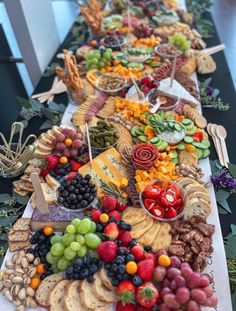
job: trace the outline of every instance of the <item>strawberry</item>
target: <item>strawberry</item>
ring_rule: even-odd
[[[51,170],[55,169],[57,165],[59,162],[59,160],[60,158],[54,154],[52,154],[47,156],[46,155],[45,159],[47,163],[47,167],[50,171]]]
[[[79,171],[78,170],[82,165],[78,162],[74,160],[70,160],[71,170],[71,171],[75,172]]]
[[[119,300],[116,304],[116,311],[135,311],[135,305],[131,303],[129,304],[124,304],[120,301]]]
[[[113,241],[103,241],[105,242],[101,242],[99,246],[97,248],[97,252],[100,257],[100,259],[106,263],[110,263],[111,262],[116,258],[117,254],[118,248],[117,244]]]
[[[153,273],[154,269],[154,263],[153,259],[144,259],[137,263],[137,275],[138,275],[145,281],[150,281],[152,278]]]
[[[109,211],[109,215],[108,213],[109,217],[114,217],[118,222],[121,218],[121,215],[118,211],[114,210],[110,212]]]
[[[119,233],[117,224],[114,222],[109,223],[106,227],[105,226],[104,232],[103,232],[106,237],[110,239],[115,240],[117,238]]]
[[[121,238],[119,238],[122,243],[122,246],[128,246],[129,244],[132,240],[132,239],[131,235],[129,231],[125,231],[120,237]]]
[[[108,210],[108,211],[112,211],[116,209],[118,201],[116,197],[110,196],[105,196],[105,197],[102,204],[102,208]]]
[[[138,287],[138,288],[136,292],[136,296],[137,302],[141,305],[145,307],[150,308],[156,304],[158,300],[159,296],[159,293],[155,286],[152,283],[148,282],[147,282]]]
[[[122,202],[118,202],[116,209],[117,211],[122,212],[126,209],[127,205],[126,204]]]
[[[154,254],[150,252],[145,254],[145,259],[149,259],[153,260],[154,264],[156,262],[156,258]]]
[[[134,303],[135,301],[135,287],[132,282],[128,280],[123,280],[125,281],[121,281],[117,287],[116,290],[117,299],[123,303],[123,304],[127,304]]]
[[[131,252],[133,256],[134,256],[137,261],[139,261],[145,259],[145,252],[142,246],[141,245],[137,245],[133,247],[132,246]]]
[[[167,210],[166,215],[166,217],[169,218],[173,218],[177,216],[178,214],[178,213],[175,208],[171,207]]]
[[[100,220],[100,216],[102,213],[100,210],[96,209],[90,209],[92,210],[88,210],[87,216],[90,216],[91,220],[95,222],[99,222]]]
[[[137,305],[136,307],[136,311],[151,311],[154,309],[150,308],[147,308],[141,305]]]
[[[44,178],[49,174],[49,169],[47,168],[41,168],[40,172],[40,176]]]
[[[120,240],[120,238],[125,231],[123,230],[118,227],[118,235],[117,239]]]

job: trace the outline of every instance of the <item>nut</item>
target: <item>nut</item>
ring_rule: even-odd
[[[4,295],[8,301],[9,300],[11,303],[13,301],[13,297],[9,290],[7,291],[6,291]]]
[[[9,275],[14,274],[14,270],[12,269],[7,269],[9,270],[5,270],[5,273]]]
[[[24,257],[25,257],[25,252],[26,251],[22,250],[19,252],[19,256]]]
[[[3,280],[4,275],[4,271],[2,270],[0,270],[0,280]]]
[[[12,284],[10,280],[5,280],[7,281],[3,281],[2,284],[5,286],[3,287],[10,288],[11,288]]]
[[[33,267],[29,269],[28,276],[31,278],[33,278],[37,272],[37,268],[35,267]]]
[[[25,286],[26,285],[29,285],[31,281],[31,278],[30,277],[26,277],[23,282]]]
[[[29,307],[33,308],[37,307],[37,304],[35,300],[31,297],[27,297],[26,300],[26,306]]]
[[[17,284],[21,284],[23,282],[23,278],[19,276],[15,276],[12,280],[12,283]]]
[[[24,311],[25,309],[26,308],[22,305],[18,305],[20,306],[17,306],[15,310],[18,311]]]
[[[22,268],[26,269],[27,267],[28,269],[29,263],[26,257],[23,257],[21,260],[21,264]]]
[[[28,262],[32,262],[34,259],[34,255],[29,253],[25,255],[27,256],[25,257],[30,261]]]
[[[5,294],[8,290],[8,288],[3,288],[2,290],[2,294],[5,295]]]
[[[21,275],[25,273],[23,269],[19,268],[18,267],[15,271],[15,272],[18,276],[20,274]]]
[[[29,287],[27,287],[26,292],[27,295],[31,297],[34,297],[35,296],[35,292],[33,288]]]
[[[36,257],[33,262],[33,263],[36,267],[40,262],[40,258],[38,257]]]
[[[15,296],[17,296],[20,290],[21,286],[18,284],[14,284],[11,288],[11,293]]]
[[[4,281],[9,279],[9,275],[8,275],[4,273],[3,278]]]
[[[3,283],[0,283],[0,293],[4,288],[4,287]]]
[[[16,265],[21,265],[21,263],[22,257],[18,254],[16,258]]]
[[[5,265],[8,269],[13,269],[14,267],[14,265],[12,261],[7,261],[6,260]]]
[[[14,254],[12,258],[12,263],[15,264],[16,264],[16,259],[17,261],[18,254]]]
[[[26,296],[26,292],[25,288],[21,288],[18,294],[18,298],[21,300],[25,300]]]
[[[22,305],[22,301],[19,299],[17,298],[13,300],[13,304],[17,307],[21,305]]]

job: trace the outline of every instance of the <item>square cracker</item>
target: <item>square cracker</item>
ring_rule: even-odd
[[[30,245],[31,245],[29,241],[23,242],[12,242],[8,240],[8,244],[10,252],[14,252],[17,251],[30,247]]]
[[[13,226],[13,230],[16,231],[29,231],[30,227],[30,220],[32,219],[28,218],[20,218],[20,220],[19,218]]]
[[[172,239],[172,238],[171,234],[169,232],[171,228],[171,226],[167,223],[161,223],[160,226],[161,226],[155,237],[155,238],[152,244],[151,245],[154,252],[156,252],[161,249],[167,250],[171,243]]]
[[[8,240],[11,242],[26,242],[29,238],[29,230],[27,231],[15,231],[12,229],[8,235]]]

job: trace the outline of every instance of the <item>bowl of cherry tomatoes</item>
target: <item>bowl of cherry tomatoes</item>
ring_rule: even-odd
[[[161,221],[169,222],[174,221],[182,217],[184,213],[184,202],[181,190],[176,184],[172,183],[167,183],[156,181],[154,183],[148,186],[141,192],[139,197],[141,206],[149,216],[156,220]]]

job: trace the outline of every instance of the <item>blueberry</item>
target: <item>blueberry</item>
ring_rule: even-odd
[[[126,262],[130,261],[134,261],[135,259],[135,257],[131,254],[127,254],[125,258]]]
[[[152,250],[152,246],[150,245],[148,245],[144,247],[144,250],[147,252],[151,252]]]
[[[79,274],[79,279],[84,280],[82,279],[86,279],[89,275],[89,269],[88,268],[85,268],[81,269],[81,270]]]
[[[113,278],[111,281],[112,285],[116,287],[117,285],[118,287],[119,281],[115,278]]]
[[[87,181],[84,179],[83,178],[80,182],[81,185],[83,186],[87,185]]]
[[[65,203],[64,202],[64,198],[60,196],[58,199],[58,203],[61,204]]]
[[[85,208],[88,204],[86,200],[82,200],[80,203],[83,208]]]
[[[90,276],[88,276],[87,279],[88,283],[93,283],[94,281],[94,279],[92,275]]]
[[[143,282],[141,278],[137,275],[136,275],[134,276],[133,276],[132,280],[133,284],[137,287],[141,285]]]
[[[80,202],[83,198],[83,196],[82,195],[78,195],[77,198]]]
[[[118,250],[118,254],[120,255],[124,255],[126,250],[125,251],[124,247],[119,247]]]
[[[124,263],[125,262],[125,258],[122,256],[117,256],[115,260],[116,264],[119,265]]]
[[[34,253],[34,249],[30,248],[31,249],[27,249],[26,252],[26,253],[33,254]]]
[[[114,275],[114,273],[113,272],[109,270],[107,273],[107,274],[109,277],[113,277]]]
[[[127,224],[126,227],[126,231],[131,231],[132,230],[132,226],[129,224]]]
[[[75,179],[71,181],[71,185],[73,185],[73,186],[77,185],[77,179],[76,181]]]
[[[117,276],[116,274],[116,278],[119,282],[122,281],[123,277],[121,274],[118,274]]]
[[[97,223],[96,226],[96,231],[99,232],[103,232],[103,228],[102,224]]]
[[[108,270],[110,269],[111,265],[112,264],[105,263],[104,266],[105,269]]]
[[[129,280],[130,276],[129,274],[125,273],[122,275],[123,280]]]
[[[111,216],[109,219],[109,222],[113,222],[117,223],[117,221],[115,217]]]
[[[91,263],[91,258],[87,256],[83,257],[83,264],[86,265],[90,265]]]
[[[68,196],[69,194],[70,193],[66,190],[65,189],[62,193],[62,197],[64,197],[64,198]]]
[[[66,189],[62,186],[61,186],[57,189],[61,192],[65,190]]]
[[[93,264],[92,264],[89,269],[91,270],[89,271],[93,274],[97,272],[98,270],[98,269],[97,265]]]
[[[98,267],[100,270],[103,266],[103,263],[100,259],[98,263]]]
[[[131,240],[133,241],[130,241],[129,245],[131,248],[135,246],[136,244],[137,246],[137,242],[135,240]]]
[[[115,263],[111,265],[110,271],[115,272],[117,272],[117,267],[116,263]]]
[[[74,269],[75,268],[71,265],[67,268],[66,273],[70,273],[68,274],[73,273]]]
[[[124,274],[126,270],[125,267],[125,265],[121,264],[123,265],[119,265],[117,269],[120,274]]]
[[[80,193],[85,193],[86,191],[87,190],[83,187],[81,188],[80,189]]]
[[[83,196],[83,197],[85,200],[89,198],[89,193],[85,193]]]
[[[91,176],[87,174],[86,174],[84,178],[89,181],[91,178]]]
[[[73,279],[74,279],[78,280],[80,277],[80,276],[79,272],[75,272],[73,275]]]
[[[88,199],[86,200],[90,203],[94,200],[94,196],[90,195]]]
[[[72,185],[71,184],[68,188],[69,193],[70,192],[73,192],[75,189],[76,188]]]

